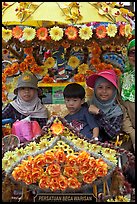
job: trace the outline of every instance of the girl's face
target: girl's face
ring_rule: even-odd
[[[96,97],[99,99],[103,101],[107,101],[111,99],[113,95],[114,91],[114,87],[112,83],[108,81],[109,82],[101,82],[96,88]]]
[[[69,114],[72,114],[70,115],[74,114],[80,110],[81,106],[84,102],[84,99],[76,98],[65,98],[65,103],[67,108],[69,112]]]
[[[129,50],[128,55],[129,61],[131,65],[135,66],[135,47],[133,47]]]
[[[20,96],[25,102],[27,102],[31,101],[34,97],[36,90],[37,89],[26,87],[22,87],[18,89]]]

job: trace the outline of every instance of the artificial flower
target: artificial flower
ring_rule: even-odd
[[[49,32],[52,40],[58,41],[62,39],[63,35],[63,29],[58,27],[59,26],[53,26],[55,27],[51,28]]]
[[[64,129],[64,125],[61,123],[60,123],[56,122],[58,123],[53,123],[51,127],[50,128],[52,131],[52,133],[58,135],[62,133]]]
[[[13,37],[18,39],[22,37],[23,36],[23,32],[21,28],[18,26],[17,26],[12,29],[12,33]]]
[[[107,29],[107,35],[110,37],[115,37],[115,36],[117,32],[117,26],[114,24],[109,24],[106,29]]]
[[[84,182],[88,184],[92,183],[96,178],[97,178],[95,174],[92,173],[88,174],[90,173],[86,173],[85,175],[84,173],[83,180]]]
[[[72,188],[73,189],[77,189],[81,187],[81,184],[76,177],[71,177],[69,178],[68,179],[68,187]]]
[[[112,16],[116,17],[120,15],[121,13],[119,9],[115,8],[113,8],[112,10],[111,8],[110,14],[111,12]]]
[[[53,83],[54,82],[54,78],[50,77],[49,76],[48,74],[44,76],[42,80],[43,83]]]
[[[68,27],[65,31],[65,35],[66,34],[69,40],[75,40],[77,38],[78,32],[77,28],[76,28],[72,26]]]
[[[56,161],[60,164],[65,162],[66,160],[66,155],[62,149],[58,149],[55,153],[55,155]]]
[[[8,41],[12,38],[12,30],[8,29],[6,29],[2,28],[2,39],[7,42]]]
[[[23,29],[23,36],[22,36],[24,40],[30,41],[34,39],[36,34],[36,33],[35,29],[30,27],[27,27]]]
[[[132,35],[132,28],[130,24],[126,24],[125,27],[125,36],[128,37],[128,36]]]
[[[60,189],[63,191],[66,189],[67,189],[68,185],[68,182],[66,177],[62,175],[61,175],[58,180],[59,188]]]
[[[125,34],[125,25],[121,24],[119,27],[119,34],[122,36],[126,35]]]
[[[53,68],[55,64],[55,59],[52,57],[48,57],[44,63],[43,67],[47,68],[45,69]]]
[[[80,38],[84,40],[88,40],[92,37],[93,33],[91,28],[89,27],[82,27],[84,28],[80,28],[79,33]]]
[[[101,38],[105,38],[106,36],[107,31],[105,26],[98,26],[96,29],[96,33],[97,37],[101,39]]]
[[[33,49],[33,47],[26,47],[28,48],[24,48],[24,53],[28,55],[32,55]]]
[[[79,66],[80,62],[80,61],[77,57],[73,56],[71,56],[68,61],[68,65],[72,67],[73,68],[75,68]]]
[[[91,65],[93,65],[94,66],[99,64],[100,63],[101,63],[100,59],[95,57],[91,57],[93,58],[90,60]]]
[[[48,31],[47,28],[41,27],[43,28],[39,28],[37,31],[37,36],[39,40],[46,40],[48,35]]]
[[[82,64],[78,66],[78,73],[81,74],[86,74],[86,72],[89,68],[88,64],[82,63]]]
[[[85,75],[83,74],[75,74],[74,76],[74,80],[77,82],[84,82],[85,80]]]

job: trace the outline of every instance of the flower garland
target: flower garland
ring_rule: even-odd
[[[49,39],[55,41],[59,41],[65,37],[66,38],[72,41],[78,39],[78,38],[85,41],[92,39],[94,35],[94,37],[102,39],[108,37],[114,37],[117,35],[127,38],[131,38],[132,34],[132,27],[128,22],[128,24],[123,22],[115,24],[107,23],[105,25],[102,23],[92,22],[94,23],[82,25],[81,27],[76,25],[65,27],[54,26],[50,28],[44,28],[46,27],[37,28],[39,29],[29,27],[21,28],[18,26],[13,27],[15,28],[9,29],[2,28],[2,39],[7,42],[13,38],[17,39],[20,41],[30,41],[35,40],[36,36],[39,41],[48,41]]]

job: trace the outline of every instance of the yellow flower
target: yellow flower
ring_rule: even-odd
[[[78,68],[78,73],[81,74],[86,74],[86,72],[89,68],[88,64],[82,63],[84,64],[81,64]]]
[[[45,69],[52,68],[53,68],[55,64],[55,59],[52,57],[48,57],[44,63],[43,67],[47,68]]]
[[[55,27],[51,28],[49,32],[52,40],[58,41],[62,39],[63,35],[63,29],[58,27],[59,26],[53,26]]]
[[[115,24],[109,24],[107,28],[106,27],[107,31],[107,35],[111,37],[115,37],[115,36],[117,32],[117,28]]]
[[[42,139],[44,140],[40,141],[39,146],[40,149],[43,149],[48,146],[49,142],[47,139]]]
[[[10,164],[8,160],[9,159],[4,159],[3,157],[2,162],[2,169],[6,171],[7,170],[10,168]]]
[[[77,57],[73,56],[71,56],[68,61],[68,65],[72,67],[73,68],[75,68],[79,66],[80,62],[80,61]]]
[[[89,27],[84,27],[79,30],[79,34],[80,38],[84,40],[88,40],[92,37],[93,33],[91,28]]]
[[[132,35],[132,28],[130,24],[126,24],[125,27],[125,36],[128,37],[128,36]]]
[[[19,158],[24,155],[25,155],[25,150],[23,148],[17,149],[19,148],[15,148],[14,154],[15,154],[17,158]]]
[[[2,36],[3,40],[7,42],[8,41],[12,38],[12,30],[2,28]]]
[[[23,33],[23,39],[29,41],[33,40],[35,37],[36,33],[35,29],[29,27],[25,27],[27,28],[24,28]]]

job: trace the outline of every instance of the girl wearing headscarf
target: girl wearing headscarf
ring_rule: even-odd
[[[127,49],[128,50],[127,55],[127,60],[125,66],[125,71],[122,75],[120,79],[120,102],[126,109],[127,115],[128,113],[129,118],[128,123],[126,119],[124,123],[123,124],[123,131],[130,135],[132,142],[134,150],[135,150],[135,39],[132,39],[129,43]]]
[[[17,97],[5,107],[2,111],[2,119],[5,119],[10,118],[15,122],[16,120],[20,120],[25,118],[28,116],[30,116],[31,120],[36,121],[38,122],[41,127],[41,128],[46,124],[47,120],[47,111],[43,104],[42,104],[40,99],[38,96],[39,89],[38,88],[38,81],[37,77],[30,72],[24,72],[18,79],[17,86],[14,91],[14,93]]]
[[[93,97],[89,103],[89,110],[95,117],[98,123],[99,127],[99,134],[102,142],[115,140],[117,136],[120,132],[121,130],[121,126],[123,118],[123,113],[121,107],[116,102],[117,91],[118,87],[117,84],[117,80],[115,72],[112,70],[106,70],[93,75],[89,77],[88,77],[86,82],[88,86],[94,89]]]

